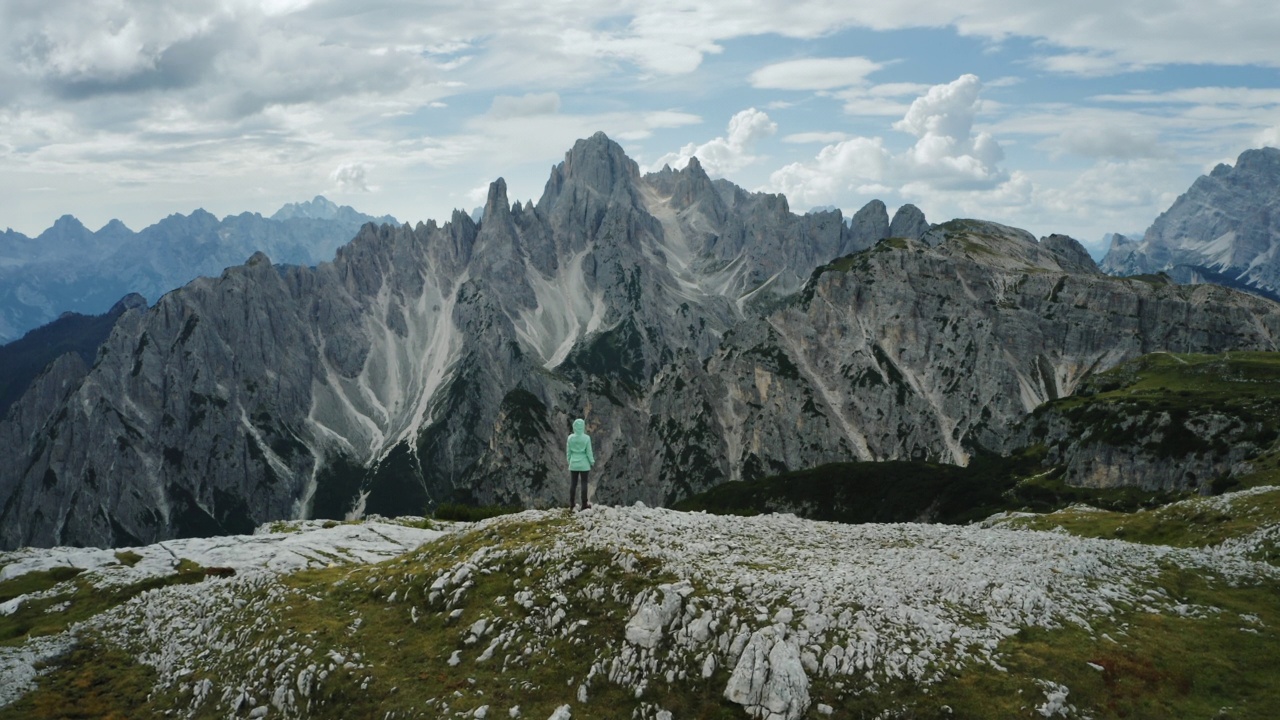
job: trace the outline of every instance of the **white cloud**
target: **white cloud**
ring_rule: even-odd
[[[972,134],[972,126],[980,101],[981,82],[976,75],[967,74],[946,85],[937,85],[915,100],[904,117],[893,125],[895,129],[915,135],[918,141],[901,159],[908,165],[907,174],[917,181],[926,179],[936,187],[988,187],[1005,179],[1008,175],[997,166],[1003,159],[1003,151],[992,135],[986,132]]]
[[[885,98],[876,98],[859,95],[846,98],[843,104],[844,113],[851,116],[874,117],[901,117],[909,108],[909,103]]]
[[[1116,58],[1114,54],[1087,53],[1066,53],[1044,56],[1035,59],[1034,64],[1051,72],[1084,77],[1097,77],[1144,70],[1148,65],[1131,61],[1123,61]]]
[[[371,187],[368,183],[368,176],[369,166],[363,163],[351,163],[340,165],[329,175],[334,184],[335,191],[342,193],[368,193],[376,191],[377,187]]]
[[[1265,108],[1280,105],[1280,88],[1222,87],[1191,87],[1162,92],[1136,91],[1125,93],[1098,95],[1091,99],[1104,102],[1142,104],[1167,104],[1171,103],[1201,105],[1226,105],[1253,108]]]
[[[1076,124],[1067,128],[1057,137],[1045,143],[1054,155],[1069,153],[1086,157],[1122,159],[1170,157],[1173,152],[1160,144],[1157,133],[1153,129],[1147,128],[1136,130],[1114,125],[1082,125]]]
[[[933,86],[913,102],[901,120],[893,124],[894,129],[916,136],[916,143],[900,154],[892,153],[880,138],[854,137],[823,148],[812,161],[787,165],[770,175],[771,187],[788,195],[800,207],[816,205],[848,203],[850,194],[862,186],[899,186],[904,194],[921,196],[950,190],[991,191],[999,188],[1011,176],[999,166],[1004,153],[989,132],[973,133],[974,117],[979,106],[981,83],[975,75],[964,75],[951,83]]]
[[[721,175],[738,170],[759,159],[752,154],[757,141],[775,134],[777,126],[766,113],[755,108],[749,108],[735,114],[730,120],[727,135],[715,138],[702,144],[690,143],[676,152],[664,155],[651,164],[649,169],[658,169],[665,165],[670,165],[675,168],[683,168],[691,158],[696,156],[709,174]]]
[[[848,133],[836,131],[834,132],[810,132],[790,134],[782,138],[782,142],[795,144],[814,143],[822,143],[826,144],[835,143],[848,139],[850,137]]]
[[[857,137],[824,147],[811,162],[791,163],[774,172],[770,177],[771,188],[786,195],[795,206],[800,207],[847,203],[849,194],[859,187],[883,182],[891,173],[892,157],[880,138]]]
[[[812,58],[786,61],[765,66],[750,74],[750,82],[755,88],[797,90],[829,90],[862,84],[868,75],[882,68],[882,64],[874,62],[864,57],[844,57],[840,58]]]
[[[1060,188],[1045,188],[1037,199],[1049,210],[1065,213],[1087,208],[1092,213],[1108,210],[1129,210],[1136,207],[1153,209],[1152,219],[1175,199],[1176,193],[1168,189],[1168,180],[1161,177],[1169,174],[1170,168],[1167,163],[1148,160],[1123,161],[1103,160],[1079,174],[1070,184]]]
[[[913,102],[904,118],[893,125],[895,129],[910,133],[922,139],[933,136],[955,139],[969,137],[981,86],[980,80],[975,75],[967,74],[946,85],[935,85]]]
[[[1015,76],[1004,76],[985,82],[984,86],[988,88],[1001,88],[1014,87],[1020,85],[1024,82],[1023,78]]]
[[[1245,0],[1230,6],[1186,0],[1079,0],[1075,3],[915,0],[905,3],[832,3],[826,0],[760,0],[750,6],[688,0],[494,0],[488,4],[335,0],[109,0],[18,0],[0,3],[0,194],[15,198],[6,221],[39,231],[48,218],[69,211],[103,220],[128,211],[133,225],[224,197],[226,211],[244,210],[243,189],[263,185],[278,194],[269,201],[294,201],[331,185],[334,167],[363,163],[377,170],[378,202],[395,194],[400,204],[385,211],[431,218],[484,174],[510,174],[510,164],[532,163],[543,173],[573,140],[599,129],[635,142],[699,121],[686,107],[745,106],[753,101],[786,125],[794,94],[769,90],[802,90],[839,101],[861,135],[875,136],[877,118],[907,118],[913,101],[929,89],[912,83],[867,84],[894,60],[838,36],[846,30],[924,28],[990,41],[992,63],[1027,68],[1022,48],[1032,47],[1030,66],[1056,74],[1093,75],[1172,63],[1280,67],[1275,45],[1280,4]],[[1074,108],[1055,121],[1043,107],[993,111],[990,99],[973,107],[968,133],[940,128],[914,133],[909,154],[894,142],[880,179],[859,179],[856,188],[909,186],[937,193],[1011,186],[1017,173],[1001,170],[1000,145],[1080,157],[1136,161],[1170,147],[1196,166],[1260,142],[1276,142],[1280,91],[1273,88],[1191,88],[1174,92],[1126,93],[1118,82],[1116,93],[1092,99],[1133,112],[1106,114]],[[728,172],[763,173],[750,132],[745,140],[731,132],[691,150]],[[792,133],[787,142],[855,143],[827,152],[825,163],[871,173],[877,153],[853,136]],[[749,65],[704,62],[758,38],[778,53]],[[902,46],[904,80],[930,78],[937,65],[931,51]],[[82,189],[35,208],[22,193],[36,185]],[[1069,128],[1068,121],[1125,119],[1121,126],[1094,133]],[[722,81],[704,100],[662,93]],[[842,46],[850,57],[803,57]],[[750,101],[731,93],[752,83]],[[688,142],[663,133],[665,148]],[[810,153],[799,169],[820,165]],[[985,87],[1005,86],[1017,79],[1001,78]],[[477,173],[460,181],[453,168]],[[975,133],[973,116],[987,122]]]
[[[538,115],[553,114],[559,112],[561,104],[560,96],[554,92],[546,93],[531,93],[516,97],[500,95],[494,97],[491,104],[489,115],[495,118],[519,118]]]
[[[834,96],[843,101],[843,109],[846,114],[858,116],[894,116],[901,117],[909,109],[911,100],[928,90],[930,86],[926,84],[898,82],[881,84],[869,87],[856,87],[838,91]]]
[[[1214,162],[1221,157],[1233,157],[1243,149],[1258,145],[1261,134],[1274,125],[1280,105],[1280,92],[1262,88],[1186,88],[1158,93],[1142,92],[1102,95],[1089,98],[1104,105],[1054,103],[1038,104],[1007,111],[990,123],[989,130],[1003,138],[1021,136],[1031,139],[1034,147],[1047,152],[1054,161],[1065,156],[1126,160],[1142,158],[1165,159],[1181,156],[1189,161],[1187,168]]]

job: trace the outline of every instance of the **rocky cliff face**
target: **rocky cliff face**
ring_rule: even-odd
[[[509,205],[502,180],[493,183],[480,227],[460,212],[444,225],[367,227],[329,263],[313,268],[275,266],[263,255],[165,296],[149,312],[124,315],[89,372],[58,408],[22,407],[5,430],[14,439],[0,475],[4,544],[121,543],[182,535],[241,531],[267,518],[375,512],[419,512],[440,499],[560,502],[559,456],[570,419],[586,414],[601,451],[602,497],[661,500],[671,493],[655,482],[656,467],[683,459],[656,451],[676,429],[659,423],[650,405],[667,403],[673,419],[686,415],[679,382],[709,382],[701,365],[748,306],[795,291],[821,259],[869,247],[878,237],[859,237],[836,214],[792,216],[783,197],[735,192],[728,202],[696,163],[681,172],[643,178],[617,145],[601,135],[576,145],[553,173],[538,204]]]
[[[1219,165],[1207,176],[1200,177],[1167,211],[1159,216],[1140,241],[1120,236],[1113,237],[1111,247],[1100,267],[1109,274],[1126,275],[1165,272],[1180,283],[1210,282],[1252,291],[1274,298],[1280,298],[1280,149],[1264,148],[1242,152],[1235,166]]]
[[[1023,232],[990,223],[954,221],[935,227],[925,238],[936,246],[895,239],[821,268],[796,301],[761,321],[740,325],[707,365],[728,386],[721,413],[732,468],[728,477],[748,477],[838,459],[925,459],[964,463],[973,449],[1011,450],[1010,425],[1044,402],[1070,394],[1083,379],[1122,360],[1157,349],[1202,352],[1214,347],[1273,349],[1280,337],[1280,316],[1274,303],[1212,286],[1188,288],[1081,272],[1083,252],[1077,243],[1063,239],[1038,243]]]
[[[1232,353],[1221,355],[1175,355],[1161,352],[1134,360],[1086,380],[1073,396],[1040,406],[1018,427],[1015,443],[1044,445],[1047,450],[1046,465],[1061,467],[1066,481],[1072,485],[1094,487],[1136,486],[1151,490],[1194,490],[1204,493],[1219,492],[1275,465],[1280,448],[1276,441],[1280,418],[1280,360],[1272,353]]]
[[[708,177],[699,165],[643,176],[616,144],[600,134],[577,144],[554,170],[538,203],[510,204],[502,180],[492,184],[479,226],[460,211],[445,225],[367,227],[329,263],[312,268],[274,266],[264,255],[163,297],[151,310],[123,315],[92,368],[58,403],[26,399],[2,431],[12,440],[0,461],[0,536],[5,544],[130,544],[183,535],[235,532],[273,518],[418,513],[443,500],[555,505],[565,502],[563,443],[572,418],[584,416],[597,447],[594,498],[603,503],[666,503],[724,481],[837,460],[923,458],[963,463],[975,447],[1000,449],[1009,425],[1046,400],[1068,394],[1087,375],[1149,350],[1275,349],[1280,323],[1274,303],[1215,287],[1182,288],[1098,275],[1077,243],[975,221],[955,221],[924,231],[921,241],[899,238],[874,244],[892,229],[882,204],[871,203],[848,226],[837,212],[794,216],[781,196],[750,193]]]

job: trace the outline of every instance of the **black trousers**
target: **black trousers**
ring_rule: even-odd
[[[588,504],[588,471],[570,471],[570,484],[571,488],[570,497],[570,507],[575,506],[576,492],[579,482],[581,483],[582,491],[582,507],[585,508]]]

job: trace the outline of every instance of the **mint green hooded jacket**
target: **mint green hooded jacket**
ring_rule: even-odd
[[[566,455],[570,471],[590,471],[595,461],[590,436],[585,433],[585,422],[581,419],[576,419],[573,424],[573,434],[569,435],[566,444]]]

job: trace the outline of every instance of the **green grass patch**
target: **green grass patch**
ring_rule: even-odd
[[[571,559],[582,571],[561,588],[559,599],[546,592],[549,574],[567,569],[529,561],[529,555],[550,548],[565,521],[552,519],[534,523],[508,523],[451,535],[403,558],[357,569],[335,568],[302,572],[285,580],[307,599],[292,596],[276,620],[281,628],[306,627],[310,642],[319,648],[335,648],[349,658],[358,653],[366,668],[333,673],[312,698],[311,717],[381,717],[387,714],[445,716],[490,705],[489,717],[505,717],[509,708],[519,705],[523,717],[547,717],[561,704],[572,703],[574,719],[627,717],[639,703],[630,690],[598,677],[591,681],[588,703],[579,703],[576,693],[600,653],[620,643],[630,611],[629,598],[642,589],[675,579],[660,573],[656,561],[641,559],[628,571],[613,563],[610,553],[590,550]],[[463,600],[454,607],[442,599],[430,604],[425,593],[435,575],[473,556],[484,547],[511,553],[495,569],[475,574]],[[742,712],[719,698],[725,677],[689,693],[684,682],[678,690],[654,687],[644,699],[657,700],[683,717],[733,718]],[[534,612],[558,602],[574,624],[572,632],[562,633],[567,626],[529,628],[521,624]],[[513,642],[482,663],[477,659],[499,632],[515,629]],[[499,628],[472,644],[466,644],[467,629],[482,618]],[[533,610],[516,603],[513,597],[524,589],[533,593]],[[604,597],[591,597],[589,587],[608,587]],[[388,601],[391,592],[402,598],[407,589],[411,602]],[[452,667],[448,661],[457,650],[462,662]],[[418,621],[413,623],[410,606],[417,608]]]
[[[1037,709],[1046,702],[1045,689],[1038,681],[1050,681],[1068,688],[1066,702],[1077,710],[1068,717],[1123,718],[1224,718],[1264,720],[1280,716],[1280,695],[1274,691],[1280,679],[1275,660],[1280,654],[1280,585],[1273,580],[1242,589],[1211,582],[1194,571],[1170,568],[1158,577],[1157,587],[1174,599],[1205,608],[1216,608],[1203,618],[1129,611],[1095,623],[1091,631],[1074,625],[1056,629],[1024,628],[1000,644],[998,660],[1004,672],[979,662],[946,671],[943,681],[927,687],[904,681],[883,681],[873,687],[860,678],[816,679],[811,692],[835,708],[834,717],[892,717],[922,719],[1042,717]]]
[[[114,554],[118,562],[125,566],[132,567],[142,560],[144,556],[132,551],[127,550],[125,551],[118,551]]]
[[[34,571],[0,582],[0,602],[5,602],[21,595],[49,590],[61,583],[69,581],[82,573],[83,569],[67,566],[62,566],[43,571]]]
[[[28,588],[5,599],[32,592],[54,589],[64,581],[54,581],[55,575],[67,576],[62,591],[22,602],[13,613],[0,617],[0,645],[20,645],[29,638],[60,633],[76,622],[84,621],[120,604],[145,591],[171,585],[201,582],[206,576],[205,569],[190,560],[182,560],[174,574],[150,579],[129,585],[107,588],[96,588],[89,583],[75,577],[80,572],[70,573],[71,568],[29,573],[4,583],[0,591],[13,592],[20,588]],[[10,583],[19,583],[10,589]]]
[[[1084,380],[1073,395],[1050,404],[1065,410],[1102,401],[1143,403],[1162,410],[1184,409],[1202,411],[1209,408],[1243,415],[1247,418],[1274,421],[1280,394],[1280,352],[1235,352],[1218,355],[1162,353],[1146,355]]]
[[[1147,490],[1135,487],[1094,488],[1069,485],[1062,480],[1061,469],[1054,469],[1049,471],[1020,480],[1004,493],[1005,509],[1035,512],[1050,512],[1076,505],[1086,505],[1119,513],[1131,513],[1139,510],[1157,508],[1173,502],[1194,497],[1190,491],[1174,492]]]
[[[155,670],[137,662],[125,652],[93,643],[81,643],[49,665],[46,673],[40,677],[38,687],[12,704],[0,709],[0,720],[26,720],[38,718],[55,718],[73,720],[131,720],[135,718],[159,715],[145,710],[155,679]]]
[[[1234,449],[1258,469],[1230,477],[1217,478],[1211,486],[1216,493],[1233,487],[1270,483],[1280,474],[1280,353],[1237,352],[1220,355],[1153,353],[1084,380],[1072,396],[1051,402],[1037,409],[1029,421],[1041,427],[1044,418],[1058,415],[1069,424],[1068,437],[1084,438],[1079,442],[1123,448],[1140,445],[1144,452],[1158,458],[1178,458],[1196,454],[1226,458]]]
[[[1217,545],[1229,539],[1245,537],[1265,528],[1280,525],[1280,490],[1233,498],[1229,509],[1221,509],[1222,498],[1195,498],[1152,509],[1133,512],[1104,511],[1086,508],[1070,508],[1053,513],[1009,520],[1008,525],[1032,529],[1049,530],[1060,527],[1072,534],[1087,537],[1123,539],[1127,541],[1181,547],[1207,547]],[[1273,543],[1261,546],[1255,559],[1280,564],[1280,548]]]

